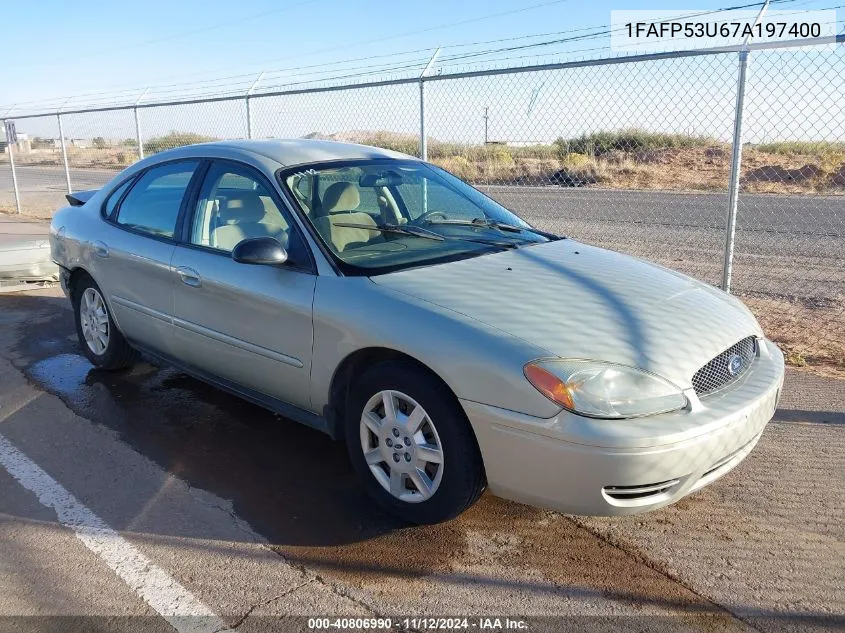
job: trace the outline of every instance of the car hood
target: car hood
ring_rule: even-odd
[[[549,356],[596,359],[638,367],[657,373],[683,388],[690,388],[693,374],[710,359],[748,335],[763,335],[754,317],[738,300],[712,287],[675,272],[635,258],[566,239],[440,265],[419,268],[372,277],[375,283],[445,308],[498,329],[549,352]]]

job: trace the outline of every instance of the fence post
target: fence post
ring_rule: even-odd
[[[427,161],[426,121],[425,102],[425,84],[421,76],[419,85],[420,95],[420,158]]]
[[[138,107],[133,108],[135,124],[136,132],[136,141],[138,149],[138,160],[144,160],[144,154],[141,131],[140,122],[139,120]]]
[[[141,129],[138,109],[138,105],[146,95],[149,89],[145,89],[143,93],[139,97],[134,104],[133,109],[136,132],[136,140],[138,148],[138,156],[139,160],[144,160],[144,153]]]
[[[57,112],[58,127],[60,138],[60,143],[64,168],[65,171],[66,183],[68,193],[72,193],[71,178],[70,180],[69,166],[66,147],[66,141],[63,128],[61,113]]]
[[[729,185],[728,205],[726,227],[726,238],[722,282],[722,289],[726,292],[730,292],[731,288],[737,212],[739,191],[739,185],[742,155],[742,130],[746,81],[749,51],[745,50],[739,52],[739,67],[733,138],[733,143]]]
[[[427,160],[426,118],[425,97],[425,77],[430,68],[439,54],[441,49],[438,47],[422,71],[419,77],[420,103],[420,156],[422,160]]]
[[[252,118],[250,103],[250,97],[263,77],[265,73],[262,71],[251,85],[245,96],[245,100],[247,124],[247,139],[253,139]]]
[[[739,192],[739,185],[742,159],[743,139],[742,134],[747,71],[750,53],[749,46],[754,30],[761,21],[769,6],[771,0],[765,0],[749,33],[744,40],[743,47],[739,53],[739,64],[731,165],[729,185],[728,205],[726,227],[726,236],[722,282],[722,289],[730,294],[732,277],[735,242],[736,222]]]
[[[9,154],[12,179],[16,208],[17,213],[21,215],[21,204],[14,160],[14,155],[13,148],[14,144],[7,136],[7,149]],[[5,131],[6,120],[1,121]]]

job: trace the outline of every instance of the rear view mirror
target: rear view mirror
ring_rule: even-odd
[[[359,187],[391,187],[400,186],[406,182],[402,175],[394,171],[389,170],[381,173],[371,173],[363,174],[359,179]]]
[[[284,264],[287,260],[288,256],[286,251],[279,241],[271,237],[257,237],[243,240],[236,245],[232,252],[232,256],[233,260],[240,263],[260,265],[277,265]]]

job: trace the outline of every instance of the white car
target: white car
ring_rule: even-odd
[[[361,482],[378,502],[410,522],[435,522],[454,516],[475,502],[485,487],[503,497],[571,513],[597,515],[631,514],[667,505],[724,475],[750,453],[775,410],[784,375],[783,357],[739,299],[683,275],[637,259],[539,231],[472,187],[438,168],[408,156],[357,145],[300,140],[219,142],[161,152],[128,168],[100,191],[69,195],[72,206],[55,213],[51,231],[52,254],[73,304],[81,346],[94,365],[115,369],[131,364],[140,350],[254,402],[345,440]]]

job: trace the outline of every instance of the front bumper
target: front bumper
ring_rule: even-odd
[[[563,512],[584,515],[627,515],[655,509],[672,503],[729,472],[751,452],[776,408],[784,376],[783,355],[773,343],[764,341],[753,367],[734,385],[701,401],[689,390],[689,409],[640,419],[616,421],[588,419],[563,410],[554,418],[542,419],[466,400],[460,400],[475,432],[482,453],[490,491],[498,496]]]

